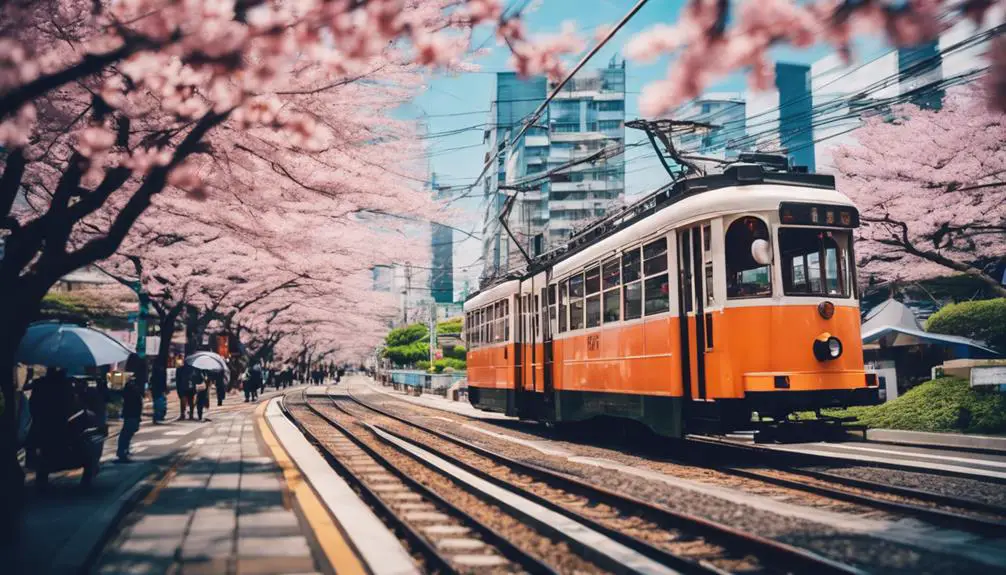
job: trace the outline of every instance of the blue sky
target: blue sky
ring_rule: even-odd
[[[453,135],[430,138],[428,150],[430,169],[436,173],[438,184],[456,186],[471,184],[483,166],[482,127],[488,120],[488,109],[495,90],[495,72],[507,71],[508,52],[505,46],[498,46],[485,29],[474,37],[474,46],[485,45],[491,52],[475,61],[482,69],[478,72],[453,75],[430,73],[426,91],[402,111],[406,116],[424,119],[430,135],[473,127]],[[635,4],[635,0],[531,0],[523,15],[531,35],[556,32],[563,21],[572,20],[579,31],[593,43],[593,33],[597,26],[615,23]],[[656,23],[676,21],[685,0],[657,0],[649,3],[588,63],[585,69],[602,67],[616,54],[620,55],[625,44],[634,34]],[[627,193],[630,198],[656,188],[667,179],[651,149],[644,147],[631,151],[627,157],[626,176]],[[646,65],[630,62],[626,63],[626,120],[638,118],[638,97],[643,86],[664,76],[667,66],[667,59]],[[477,277],[481,264],[465,270],[479,257],[479,248],[475,240],[461,242],[455,233],[458,244],[455,251],[456,289],[461,290],[461,279]],[[811,63],[829,52],[826,46],[805,50],[777,49],[774,54],[777,61]],[[474,193],[472,199],[457,203],[469,215],[454,222],[455,226],[468,230],[481,229],[479,204],[482,194]],[[740,91],[746,88],[746,79],[739,73],[711,87],[711,91]],[[627,130],[627,144],[645,137],[633,130]],[[523,4],[523,0],[510,0],[509,4]]]

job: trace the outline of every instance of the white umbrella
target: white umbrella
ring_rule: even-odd
[[[195,353],[186,357],[184,361],[185,364],[194,368],[206,371],[215,371],[224,372],[228,369],[226,361],[221,355],[212,352],[204,351]]]
[[[16,362],[32,365],[42,365],[47,367],[72,369],[84,367],[114,364],[123,361],[129,357],[131,351],[115,339],[100,331],[77,325],[54,322],[44,322],[30,325],[17,350]]]

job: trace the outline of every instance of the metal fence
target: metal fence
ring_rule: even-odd
[[[396,387],[403,386],[415,388],[420,388],[426,391],[430,391],[443,394],[448,389],[456,383],[466,380],[466,373],[462,372],[435,374],[432,374],[419,370],[390,370],[387,372],[390,377],[390,383]]]

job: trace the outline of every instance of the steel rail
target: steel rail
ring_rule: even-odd
[[[857,568],[820,556],[815,553],[730,527],[704,518],[679,512],[627,495],[615,492],[545,468],[513,459],[449,434],[432,429],[409,419],[370,405],[349,392],[346,397],[365,408],[456,445],[554,487],[619,508],[633,511],[659,524],[697,535],[729,551],[751,553],[781,571],[815,572],[820,575],[831,573],[864,573]],[[556,511],[583,521],[583,517],[537,495],[505,482],[451,456],[438,452],[439,456],[482,476],[486,479],[514,491]],[[603,530],[611,537],[629,546],[634,538],[599,524],[597,530]],[[672,555],[680,568],[709,569],[704,565]],[[645,547],[641,546],[635,550],[645,554]],[[655,548],[662,554],[669,553],[662,549]],[[647,542],[638,542],[651,547]],[[425,446],[432,451],[439,451]]]
[[[304,407],[341,433],[376,462],[418,494],[454,516],[484,539],[486,543],[496,548],[502,556],[532,573],[557,574],[555,570],[537,558],[529,554],[477,519],[459,508],[399,469],[385,457],[342,425],[313,406],[303,389]],[[280,406],[286,415],[311,442],[318,446],[327,461],[362,494],[364,499],[392,529],[412,545],[436,572],[453,573],[459,572],[443,554],[426,538],[395,512],[361,478],[342,462],[311,432],[281,402]]]

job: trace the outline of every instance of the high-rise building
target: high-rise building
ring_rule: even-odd
[[[772,89],[739,93],[706,93],[675,112],[672,119],[698,122],[711,125],[710,129],[681,134],[675,138],[675,147],[681,152],[719,159],[732,159],[746,151],[762,151],[787,154],[792,165],[805,166],[813,172],[815,164],[811,118],[812,105],[809,66],[778,62],[775,66],[775,83]]]
[[[453,229],[447,226],[436,223],[431,223],[431,247],[432,261],[430,277],[430,284],[431,296],[436,303],[448,304],[454,302],[453,267]],[[438,200],[443,200],[449,195],[447,191],[437,186],[435,173],[431,177],[431,186]]]
[[[834,170],[832,155],[837,146],[855,143],[855,129],[861,125],[863,113],[883,113],[887,102],[903,100],[925,108],[939,109],[945,95],[944,84],[975,80],[975,73],[988,65],[985,56],[993,29],[1004,22],[1004,10],[998,6],[989,10],[983,23],[977,26],[968,20],[960,22],[944,32],[935,41],[919,46],[895,49],[868,61],[846,63],[835,53],[815,62],[811,68],[814,121],[813,138],[819,171],[827,173]]]
[[[511,232],[524,251],[532,252],[536,237],[541,237],[541,248],[547,250],[568,238],[573,231],[624,202],[624,157],[620,155],[563,169],[565,165],[610,147],[615,148],[624,144],[625,98],[625,63],[613,58],[606,68],[582,73],[571,79],[550,103],[547,110],[518,141],[512,141],[525,122],[544,101],[552,87],[544,78],[522,80],[513,73],[497,73],[496,100],[491,104],[490,125],[485,134],[486,161],[499,150],[500,154],[485,180],[483,236],[484,276],[495,276],[525,264],[519,248],[498,223],[507,195],[518,194],[507,222]],[[519,193],[506,188],[521,183]]]
[[[706,157],[722,159],[735,158],[740,151],[728,146],[728,142],[739,134],[743,134],[745,129],[746,101],[743,93],[729,92],[710,92],[706,93],[676,110],[672,118],[681,121],[688,121],[706,124],[713,126],[710,130],[684,133],[674,138],[674,145],[678,150],[686,151]]]

